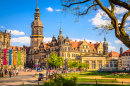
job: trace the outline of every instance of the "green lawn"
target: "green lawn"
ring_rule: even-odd
[[[78,72],[72,73],[68,73],[68,76],[65,77],[69,77],[68,78],[73,76],[77,77],[81,77],[94,76],[101,76],[105,78],[130,78],[130,74],[128,75],[121,75],[123,76],[119,75],[112,75],[112,73],[103,73],[102,71],[102,74],[100,74],[96,71],[91,71],[87,72],[80,72],[82,73]],[[61,74],[65,76],[67,74]]]
[[[72,73],[68,73],[68,76],[66,77],[73,77],[71,76],[79,77],[83,77],[92,76],[96,75],[97,76],[110,75],[112,73],[103,73],[99,75],[100,74],[96,71],[92,71],[94,72],[80,72],[82,73],[78,72]],[[67,74],[63,74],[61,75],[65,75]]]
[[[115,75],[105,75],[102,77],[107,78],[130,78],[130,75],[123,76]]]
[[[92,79],[84,78],[77,78],[77,82],[96,82],[96,79]],[[97,82],[119,82],[117,80],[107,79],[97,79]]]
[[[77,84],[77,86],[130,86],[130,85],[125,85],[113,84]]]

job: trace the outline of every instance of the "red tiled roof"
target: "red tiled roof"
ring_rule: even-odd
[[[126,50],[125,52],[123,52],[122,56],[125,56],[125,54],[129,54],[130,56],[130,49]]]
[[[14,46],[10,46],[10,48],[15,50],[16,48],[17,47],[19,51],[20,50],[23,48],[21,47]]]
[[[94,44],[90,43],[87,44],[93,49],[95,49],[95,48]]]
[[[120,54],[114,51],[112,51],[109,53],[109,57],[119,57]]]

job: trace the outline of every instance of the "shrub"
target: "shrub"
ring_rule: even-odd
[[[42,85],[45,86],[76,86],[77,78],[75,77],[70,78],[72,79],[65,78],[62,76],[58,74],[54,74],[54,77],[52,79],[51,78],[49,82],[46,82]]]

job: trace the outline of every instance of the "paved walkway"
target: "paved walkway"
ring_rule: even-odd
[[[18,76],[12,76],[11,78],[8,76],[1,78],[0,79],[0,86],[13,86],[24,85],[22,84],[27,85],[38,85],[38,82],[40,83],[39,84],[43,84],[43,81],[41,81],[39,82],[38,79],[38,75],[39,73],[43,73],[45,76],[46,74],[45,75],[46,71],[41,72],[37,72],[37,74],[34,69],[32,72],[22,72],[20,71]]]
[[[37,72],[37,74],[34,69],[32,72],[19,72],[19,75],[17,76],[13,76],[10,78],[9,76],[2,78],[0,78],[0,86],[19,86],[24,84],[25,85],[38,85],[38,83],[41,85],[45,82],[42,81],[38,82],[38,76],[39,73],[43,73],[45,76],[46,78],[46,71],[41,72]],[[112,82],[114,83],[106,82],[97,82],[97,84],[122,84],[122,80],[123,82],[123,84],[130,84],[130,79],[118,78],[116,78],[117,81],[119,82]],[[79,77],[81,78],[96,79],[111,79],[115,80],[115,79],[115,78],[104,78],[101,76],[90,76],[86,77]],[[96,82],[79,82],[76,84],[96,84]]]

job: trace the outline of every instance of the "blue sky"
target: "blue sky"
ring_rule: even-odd
[[[62,11],[63,6],[61,6],[61,1],[59,0],[39,0],[39,7],[41,15],[41,19],[39,19],[43,22],[44,28],[43,27],[43,32],[44,38],[45,36],[44,42],[46,42],[50,41],[54,34],[57,38],[58,37],[60,26],[60,21],[61,23],[61,27],[63,32],[62,32],[64,37],[68,36],[70,39],[77,40],[82,40],[86,39],[87,43],[88,42],[92,41],[94,44],[97,40],[99,42],[104,40],[104,34],[103,34],[99,36],[99,34],[98,30],[92,30],[95,26],[105,21],[101,20],[104,19],[97,13],[101,13],[102,12],[101,10],[95,11],[89,15],[85,15],[84,17],[80,17],[78,18],[79,22],[75,22],[75,20],[77,17],[66,12],[62,13],[61,9]],[[0,30],[4,31],[5,30],[9,31],[11,30],[12,31],[11,40],[11,45],[16,46],[20,46],[25,45],[30,46],[30,40],[29,38],[31,34],[31,24],[34,19],[34,15],[36,6],[37,4],[37,0],[0,0]],[[114,50],[119,53],[119,49],[121,45],[121,43],[115,36],[114,31],[110,32],[112,33],[106,35],[107,41],[109,44],[109,51]],[[125,52],[125,50],[129,49],[124,46],[126,45],[122,45],[122,46]],[[123,12],[126,10],[123,10],[119,12]]]

